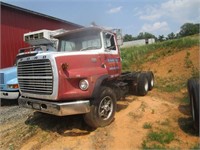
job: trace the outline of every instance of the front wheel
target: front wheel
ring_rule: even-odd
[[[107,87],[101,87],[99,93],[94,100],[91,100],[91,106],[90,112],[84,115],[84,119],[86,123],[90,126],[94,128],[103,127],[108,125],[113,121],[116,109],[116,97],[114,92],[111,88]]]

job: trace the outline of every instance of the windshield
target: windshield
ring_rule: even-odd
[[[37,47],[33,50],[35,51],[38,52],[40,51],[44,52],[48,52],[57,51],[56,48],[51,45],[41,45]]]
[[[69,51],[67,52],[74,51],[80,51],[89,50],[100,49],[101,47],[101,43],[100,32],[94,31],[90,32],[86,31],[88,32],[83,32],[69,35],[65,35],[67,36],[61,38],[59,42],[59,51]]]

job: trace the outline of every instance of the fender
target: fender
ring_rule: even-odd
[[[96,81],[92,95],[92,98],[96,98],[96,95],[97,97],[101,84],[102,86],[103,81],[109,78],[111,76],[107,75],[103,75],[96,80]]]

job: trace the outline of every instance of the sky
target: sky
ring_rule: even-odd
[[[84,26],[90,26],[93,21],[99,26],[107,28],[117,28],[122,29],[123,35],[130,34],[135,37],[141,32],[148,32],[154,34],[155,36],[162,35],[167,36],[170,32],[177,33],[180,31],[180,27],[186,22],[195,23],[200,23],[200,0],[1,0],[1,1],[24,8],[38,12],[58,18],[77,24]]]

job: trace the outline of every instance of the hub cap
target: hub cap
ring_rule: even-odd
[[[148,82],[146,82],[144,87],[146,92],[147,90],[148,92]]]
[[[112,114],[113,110],[113,102],[111,97],[107,96],[105,97],[101,100],[99,107],[98,112],[98,113],[101,119],[105,120],[109,119]]]
[[[152,88],[154,85],[154,80],[152,78],[151,83]]]

